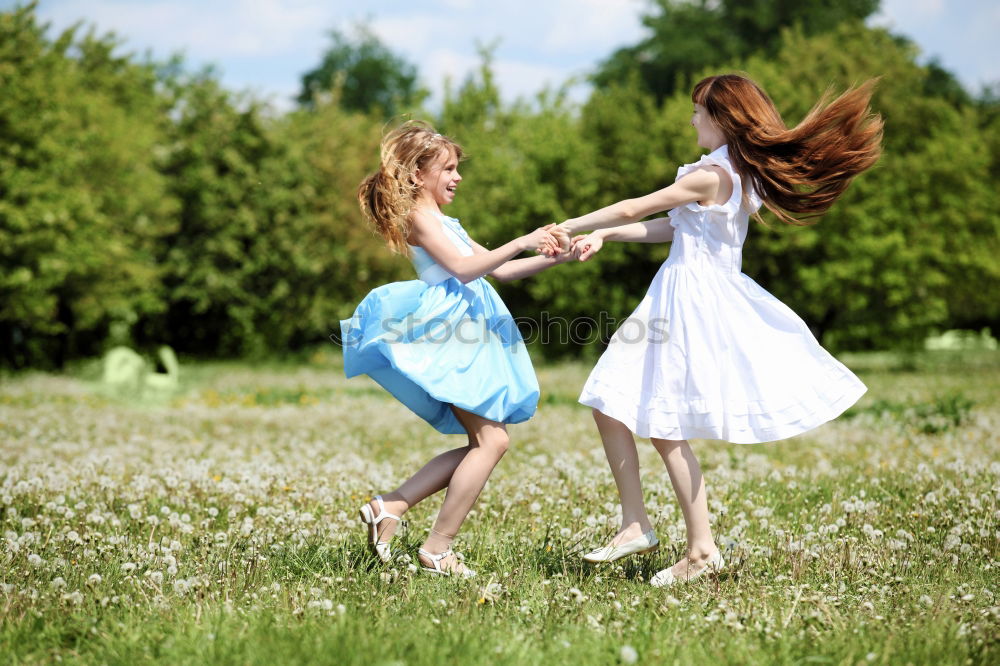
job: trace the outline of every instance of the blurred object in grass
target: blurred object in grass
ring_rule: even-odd
[[[971,410],[975,403],[960,393],[955,393],[944,396],[940,396],[929,402],[907,403],[881,399],[875,401],[866,407],[858,408],[853,407],[844,414],[845,418],[852,418],[868,413],[881,421],[894,421],[904,427],[908,427],[925,434],[939,434],[955,429],[968,422]]]
[[[111,349],[105,356],[102,380],[105,386],[115,392],[122,393],[141,390],[141,382],[145,367],[145,361],[136,351],[124,346],[119,346]]]
[[[158,356],[161,364],[166,372],[151,372],[145,376],[145,386],[156,391],[169,392],[174,392],[179,386],[179,365],[175,352],[168,346],[161,346],[158,351]]]
[[[997,339],[992,336],[990,329],[984,327],[979,333],[969,330],[954,329],[946,331],[940,335],[933,335],[926,338],[924,344],[926,350],[933,351],[950,350],[954,351],[965,350],[990,350],[994,351],[998,349]]]
[[[140,355],[129,347],[120,346],[112,348],[106,355],[103,364],[102,383],[105,390],[120,397],[148,397],[167,396],[176,392],[179,386],[179,364],[173,350],[167,346],[161,346],[158,351],[158,359],[165,372],[158,372],[155,368],[151,371],[147,370],[147,361]]]

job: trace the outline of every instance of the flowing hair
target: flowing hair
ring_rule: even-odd
[[[407,239],[410,229],[409,214],[420,189],[413,180],[417,170],[425,167],[444,150],[453,151],[457,159],[462,160],[463,151],[455,141],[438,133],[427,123],[420,121],[409,121],[390,132],[383,138],[380,148],[380,164],[378,170],[366,177],[360,184],[357,195],[362,214],[393,252],[405,255],[410,254]]]
[[[829,89],[796,127],[788,129],[770,98],[756,83],[741,75],[728,74],[705,78],[694,87],[692,101],[703,106],[726,138],[730,157],[737,172],[750,182],[767,207],[782,221],[794,225],[810,224],[792,216],[815,217],[823,214],[845,190],[855,176],[873,165],[881,155],[882,119],[868,107],[876,80],[871,79],[830,101],[832,94]]]

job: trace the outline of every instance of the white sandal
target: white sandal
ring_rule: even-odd
[[[386,512],[382,498],[379,494],[373,498],[376,502],[378,507],[378,515],[374,515],[369,501],[359,509],[361,522],[368,526],[369,530],[368,547],[382,562],[389,562],[392,558],[389,541],[379,541],[379,535],[378,524],[385,519],[393,519],[403,525],[403,521],[399,516]]]
[[[450,555],[455,555],[451,548],[441,553],[435,554],[421,548],[418,551],[418,555],[424,556],[431,560],[433,568],[424,566],[420,567],[422,571],[437,575],[450,576],[454,573],[466,579],[475,577],[477,575],[475,571],[466,567],[463,563],[461,571],[455,572],[452,570],[441,569],[440,562]]]
[[[725,567],[725,561],[722,556],[720,551],[715,551],[717,552],[706,560],[703,567],[696,572],[688,576],[686,580],[678,578],[674,575],[671,567],[658,572],[651,577],[650,584],[655,587],[664,587],[672,585],[678,582],[690,582],[704,575],[712,573],[717,573]]]

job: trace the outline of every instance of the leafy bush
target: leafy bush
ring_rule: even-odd
[[[406,258],[391,255],[364,224],[355,201],[356,185],[375,165],[388,102],[359,106],[338,86],[283,115],[247,95],[226,91],[213,72],[185,73],[182,62],[154,63],[118,55],[116,38],[71,29],[49,39],[30,5],[0,13],[0,277],[0,364],[6,367],[58,366],[123,343],[146,351],[166,343],[186,355],[259,357],[290,353],[325,341],[369,289],[386,282],[414,278]],[[883,76],[873,104],[886,120],[885,153],[877,167],[862,175],[818,225],[807,229],[752,224],[743,270],[802,316],[825,345],[834,349],[916,349],[933,329],[1000,327],[1000,193],[983,174],[1000,175],[1000,97],[993,91],[976,100],[960,95],[939,65],[918,65],[914,46],[887,31],[844,19],[833,9],[807,25],[782,29],[753,50],[739,48],[723,66],[692,53],[677,71],[707,74],[723,69],[744,69],[768,89],[790,122],[798,120],[829,85],[840,90],[875,75]],[[679,165],[699,156],[688,121],[691,105],[686,83],[651,92],[641,72],[627,72],[597,87],[583,105],[570,104],[564,90],[548,90],[531,101],[503,103],[486,50],[480,70],[448,95],[439,113],[419,109],[420,91],[387,93],[401,114],[427,118],[468,148],[461,194],[450,210],[484,246],[493,247],[529,230],[670,185]],[[567,265],[498,289],[518,317],[627,317],[668,252],[667,246],[611,243],[595,261]],[[536,348],[544,356],[597,355],[601,345],[551,344]],[[745,15],[729,2],[692,8],[695,13]],[[843,16],[866,15],[872,2],[860,0],[842,9]],[[382,65],[407,68],[379,49]],[[333,48],[350,51],[352,41],[336,40]],[[743,45],[756,43],[748,25]]]

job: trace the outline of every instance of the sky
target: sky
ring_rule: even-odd
[[[502,2],[465,0],[123,0],[39,0],[38,14],[55,32],[82,20],[97,27],[98,33],[115,32],[123,41],[122,52],[150,53],[159,59],[181,52],[190,70],[213,64],[227,87],[270,99],[277,109],[290,108],[303,74],[318,65],[332,29],[349,32],[360,22],[366,22],[389,48],[417,66],[423,83],[432,93],[431,107],[440,102],[446,77],[458,85],[480,64],[476,45],[495,44],[493,66],[501,92],[507,100],[532,96],[546,86],[556,87],[573,78],[581,82],[570,88],[571,98],[582,100],[587,93],[584,76],[618,47],[637,43],[645,34],[640,19],[647,0],[506,0]],[[882,10],[870,21],[913,39],[922,51],[921,62],[934,57],[973,93],[989,82],[1000,82],[1000,3],[995,0],[882,0]],[[23,2],[17,0],[0,0],[0,8],[6,11]]]

